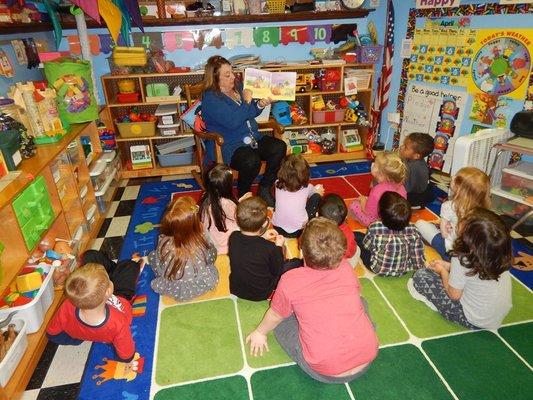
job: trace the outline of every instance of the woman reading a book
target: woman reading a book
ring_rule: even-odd
[[[266,169],[259,186],[257,194],[265,200],[269,206],[274,206],[274,199],[271,193],[271,189],[282,161],[286,153],[286,144],[277,138],[260,134],[258,130],[258,125],[255,119],[262,111],[262,109],[271,103],[271,99],[265,98],[258,100],[253,100],[251,90],[242,90],[242,83],[236,80],[230,62],[221,56],[213,56],[208,59],[205,67],[204,82],[204,90],[202,100],[202,117],[206,125],[206,131],[216,132],[222,135],[224,139],[222,153],[224,162],[239,172],[237,188],[239,197],[250,191],[252,183],[259,173],[262,160],[266,162]],[[212,149],[207,148],[207,154],[213,154]]]

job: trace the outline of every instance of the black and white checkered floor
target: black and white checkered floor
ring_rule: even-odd
[[[48,344],[23,395],[21,400],[73,400],[77,398],[81,379],[89,352],[91,343],[87,342],[80,346],[59,346],[52,343]],[[110,208],[92,247],[103,251],[113,259],[118,258],[141,185],[148,182],[182,179],[188,176],[168,176],[155,178],[133,179],[121,182],[121,186],[117,190]],[[520,227],[517,232],[512,232],[512,237],[531,249],[533,241],[533,230]]]

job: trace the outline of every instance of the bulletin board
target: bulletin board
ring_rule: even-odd
[[[451,162],[450,155],[463,118],[492,126],[508,126],[508,104],[516,99],[523,101],[533,88],[531,65],[533,29],[470,29],[470,16],[526,14],[533,12],[533,4],[480,4],[461,6],[453,8],[421,9],[410,9],[406,39],[412,39],[411,56],[403,60],[397,111],[403,116],[402,125],[393,139],[393,146],[398,146],[402,137],[424,126],[428,126],[424,131],[435,136],[435,152],[428,158],[433,168],[448,172]],[[427,105],[428,115],[420,115],[415,105],[421,102],[433,102]],[[417,18],[425,18],[426,26],[416,26]],[[466,101],[470,96],[473,100],[466,110]],[[439,85],[440,91],[430,85]],[[453,108],[450,100],[455,101]]]

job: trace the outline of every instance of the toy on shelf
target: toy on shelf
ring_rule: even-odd
[[[116,149],[116,139],[114,131],[107,128],[104,123],[99,120],[96,121],[98,133],[101,145],[103,151],[111,151]]]
[[[360,151],[364,148],[361,143],[361,139],[357,129],[347,129],[340,132],[340,147],[341,151],[346,152]]]
[[[291,112],[289,104],[285,101],[276,101],[272,106],[272,110],[271,112],[274,117],[278,123],[284,126],[288,126],[292,124]]]
[[[290,116],[292,120],[292,122],[296,125],[303,125],[307,123],[308,119],[303,109],[298,103],[294,102],[290,105]]]
[[[322,110],[326,108],[326,106],[323,98],[322,95],[313,95],[311,98],[312,105],[312,109],[315,110]]]
[[[129,110],[127,114],[122,115],[117,118],[116,121],[118,123],[141,122],[157,122],[157,116],[145,113],[139,113],[137,108],[134,107]]]
[[[149,145],[135,145],[130,147],[131,169],[136,170],[141,169],[152,168],[152,159]]]
[[[300,73],[302,74],[297,74],[296,83],[296,91],[301,92],[307,92],[311,91],[315,88],[317,81],[314,73]]]
[[[134,103],[139,101],[140,97],[140,92],[136,88],[135,81],[132,79],[125,79],[118,82],[117,84],[119,92],[117,95],[117,101],[120,103]]]
[[[0,363],[3,360],[14,343],[17,336],[20,333],[16,331],[16,325],[10,322],[14,314],[15,313],[11,313],[4,321],[0,321]],[[1,331],[6,325],[7,327],[6,331]]]
[[[321,143],[320,141],[321,149],[323,154],[332,154],[336,152],[336,140],[335,133],[330,129],[332,128],[328,128],[325,133],[321,134]]]

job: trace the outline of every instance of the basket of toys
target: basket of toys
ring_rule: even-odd
[[[267,0],[267,2],[268,10],[269,14],[275,14],[284,13],[285,11],[285,0]]]

